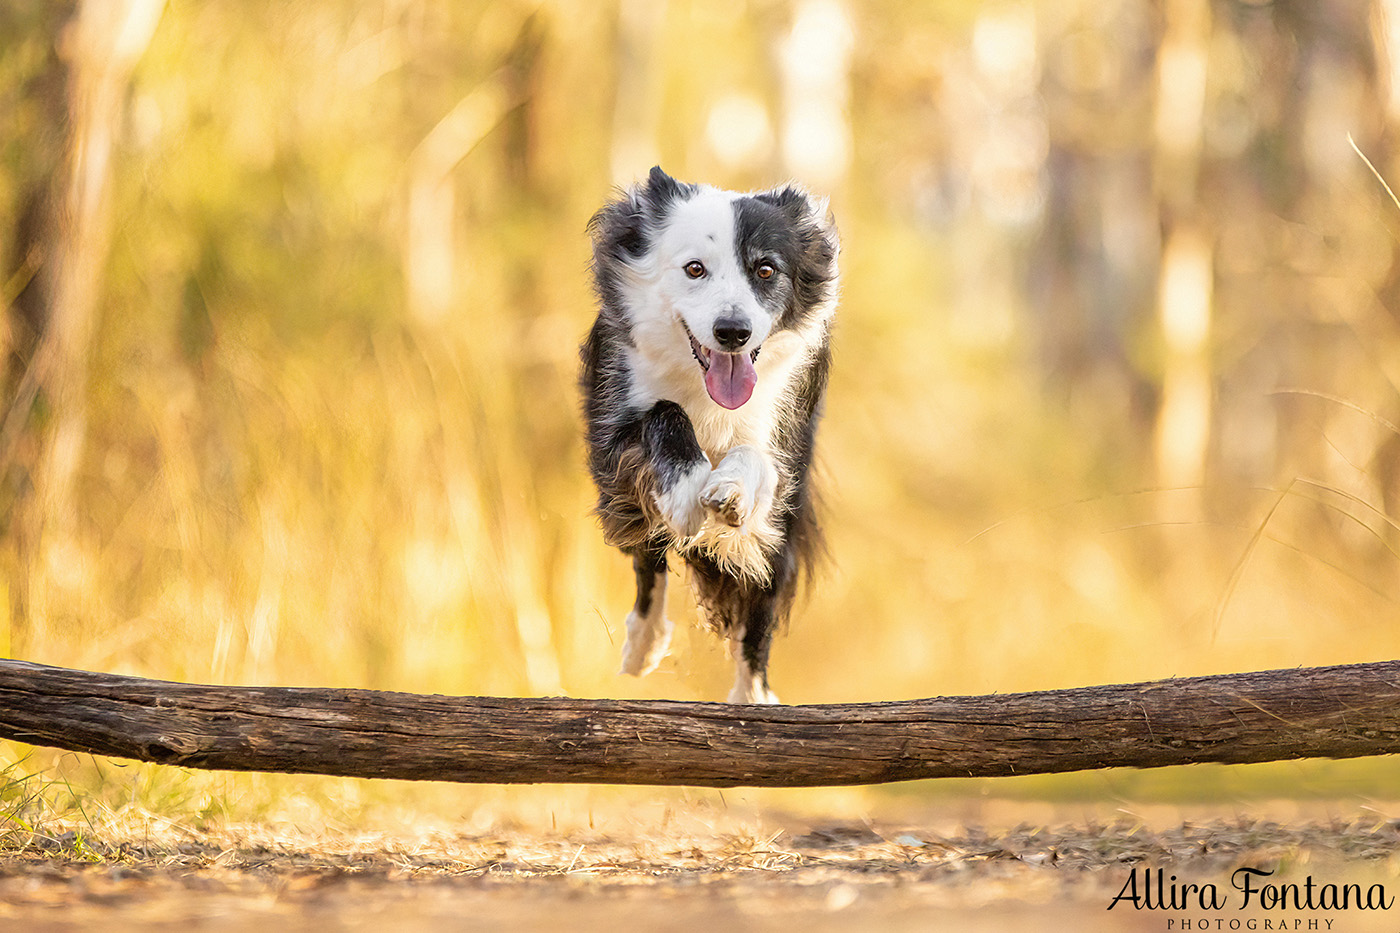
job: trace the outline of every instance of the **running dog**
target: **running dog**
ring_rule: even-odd
[[[599,495],[597,510],[606,541],[632,557],[638,592],[627,622],[621,672],[639,676],[653,671],[667,652],[673,627],[664,610],[668,553],[683,557],[708,626],[729,639],[737,670],[729,703],[778,703],[766,677],[771,638],[790,612],[800,574],[809,574],[821,546],[809,475],[830,361],[829,340],[838,291],[838,239],[824,202],[791,185],[748,195],[677,181],[658,168],[596,213],[589,226],[599,313],[582,348],[581,385],[589,464]]]

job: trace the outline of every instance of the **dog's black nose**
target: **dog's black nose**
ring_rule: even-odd
[[[724,350],[731,352],[735,351],[745,343],[751,335],[752,331],[747,323],[736,318],[720,318],[714,324],[713,333],[716,340]]]

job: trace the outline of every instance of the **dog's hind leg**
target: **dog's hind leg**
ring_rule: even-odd
[[[767,584],[757,587],[741,586],[730,603],[732,617],[726,620],[725,630],[729,637],[736,673],[734,685],[728,697],[728,702],[738,704],[779,704],[779,699],[769,686],[767,672],[769,653],[775,631],[791,604],[796,584],[795,566],[790,554],[781,552],[775,556],[772,576]]]
[[[778,705],[781,701],[768,685],[766,674],[766,663],[756,663],[755,659],[757,640],[750,641],[746,631],[743,636],[732,636],[730,642],[736,670],[735,682],[726,700],[732,704],[763,705]],[[766,654],[769,639],[761,639],[764,643],[757,651]]]
[[[735,665],[735,681],[727,700],[734,704],[759,704],[774,705],[780,702],[767,683],[767,664],[774,622],[769,598],[752,607],[748,624],[730,632],[730,646]]]
[[[667,562],[664,548],[657,549],[645,546],[632,553],[637,586],[636,601],[626,620],[627,637],[623,649],[620,673],[642,677],[654,670],[667,653],[674,625],[665,616],[665,601],[667,574]]]
[[[767,665],[772,638],[791,604],[796,584],[795,563],[790,554],[780,550],[773,558],[772,572],[767,583],[758,583],[750,578],[739,577],[726,570],[710,555],[694,552],[684,554],[690,569],[691,581],[709,626],[728,639],[736,670],[734,685],[728,696],[728,702],[738,704],[776,704],[780,701],[768,686]]]
[[[655,509],[676,538],[682,540],[698,532],[706,512],[700,502],[700,490],[710,475],[711,464],[699,446],[693,428],[682,407],[672,402],[658,401],[642,418],[642,446],[650,489],[641,490],[642,496],[652,496]],[[667,542],[653,538],[631,550],[637,582],[637,599],[626,620],[627,634],[620,672],[641,677],[655,669],[667,652],[674,625],[665,617],[666,563]]]

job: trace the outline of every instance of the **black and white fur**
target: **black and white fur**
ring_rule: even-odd
[[[672,629],[664,610],[668,552],[683,557],[708,624],[729,639],[737,670],[730,703],[777,703],[766,677],[771,638],[791,608],[800,573],[810,571],[820,545],[809,478],[817,423],[830,365],[829,335],[837,297],[837,234],[823,203],[792,186],[746,195],[678,181],[658,169],[597,212],[590,225],[600,312],[580,353],[589,467],[599,491],[598,513],[606,540],[632,557],[637,581],[636,603],[628,617],[621,672],[640,676],[654,669],[667,652]]]

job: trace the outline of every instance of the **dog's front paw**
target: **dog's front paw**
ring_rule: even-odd
[[[755,503],[755,496],[738,477],[721,475],[717,470],[713,474],[699,496],[701,505],[721,522],[729,526],[737,528],[742,526],[753,512]]]
[[[743,445],[732,449],[712,472],[700,494],[700,504],[720,522],[734,528],[742,528],[748,526],[757,513],[767,508],[771,501],[776,479],[772,466],[754,447]]]
[[[701,493],[710,481],[711,469],[708,462],[699,462],[690,467],[656,495],[657,506],[664,521],[675,535],[682,540],[692,537],[700,531],[706,517],[706,510],[701,504]]]

